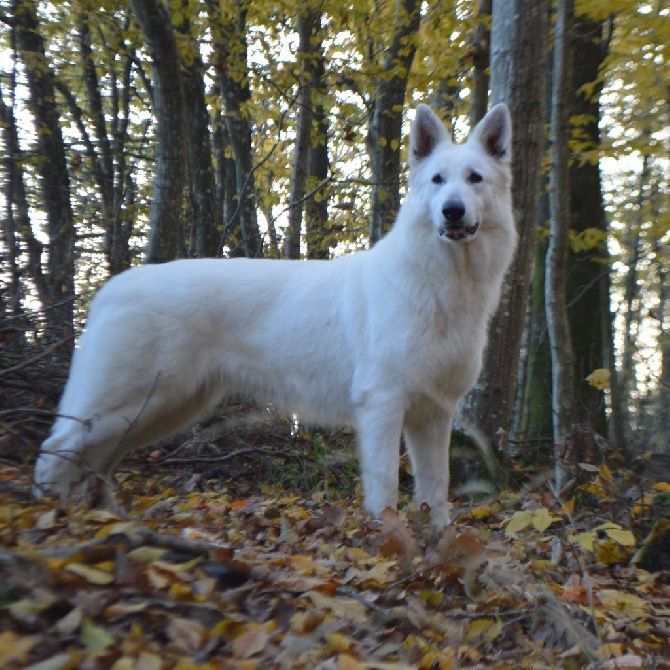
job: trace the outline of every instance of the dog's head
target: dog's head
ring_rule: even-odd
[[[493,208],[500,202],[499,198],[508,196],[510,185],[510,163],[511,121],[507,106],[499,104],[489,111],[472,132],[465,144],[453,145],[444,125],[427,105],[419,105],[411,128],[409,157],[410,169],[410,190],[421,191],[422,200],[430,210],[431,219],[441,238],[452,243],[471,239],[484,227],[491,224]]]

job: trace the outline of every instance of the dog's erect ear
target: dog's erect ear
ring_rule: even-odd
[[[443,141],[450,141],[449,136],[443,124],[437,115],[426,105],[421,104],[417,106],[414,120],[411,127],[410,137],[409,160],[410,168],[431,154],[436,146]]]
[[[479,123],[473,132],[473,137],[479,141],[490,155],[496,158],[501,158],[509,155],[509,150],[511,142],[512,130],[511,118],[507,106],[501,103],[492,108]]]

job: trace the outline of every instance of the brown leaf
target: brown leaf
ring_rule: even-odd
[[[479,568],[486,560],[484,543],[476,537],[468,532],[460,533],[451,527],[445,529],[440,540],[437,545],[427,553],[425,560],[426,566],[444,574],[450,578],[463,572],[466,577]]]
[[[167,627],[167,634],[173,644],[181,651],[188,653],[192,653],[198,651],[201,647],[205,638],[206,630],[204,626],[195,620],[176,617],[169,620]]]
[[[234,640],[232,645],[234,658],[247,659],[260,653],[266,646],[271,636],[271,634],[266,627],[260,627],[248,629]]]
[[[418,555],[418,546],[413,533],[394,510],[387,508],[381,514],[379,518],[382,525],[381,534],[377,544],[378,551],[384,556],[397,558],[401,570],[408,572],[411,568],[413,559]]]

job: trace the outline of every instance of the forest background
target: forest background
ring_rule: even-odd
[[[514,121],[514,201],[520,244],[491,333],[482,377],[464,405],[461,419],[513,453],[558,449],[558,455],[583,460],[596,433],[624,452],[670,452],[670,300],[668,238],[669,123],[667,61],[670,37],[667,2],[626,0],[569,2],[486,0],[369,2],[205,0],[10,1],[0,3],[0,128],[3,145],[0,262],[0,418],[20,443],[34,447],[47,429],[64,380],[63,371],[95,290],[112,275],[141,262],[164,262],[178,257],[233,256],[322,259],[372,246],[391,225],[405,189],[405,139],[412,107],[427,101],[451,124],[456,139],[463,138],[492,102],[507,101]],[[40,376],[27,378],[28,362],[39,361]]]
[[[668,182],[670,9],[666,0],[348,0],[169,0],[0,0],[0,666],[9,670],[177,670],[272,667],[362,670],[376,668],[670,668],[670,318]],[[492,325],[482,376],[463,406],[459,422],[475,438],[489,473],[489,490],[452,491],[454,524],[438,531],[427,524],[425,510],[408,510],[409,464],[401,460],[401,509],[372,520],[360,511],[351,431],[302,430],[295,423],[233,403],[193,434],[135,453],[117,473],[117,500],[126,515],[31,495],[34,454],[52,424],[73,349],[95,291],[111,276],[135,264],[202,256],[324,259],[370,247],[389,229],[406,188],[406,137],[415,104],[428,101],[462,139],[490,105],[505,101],[513,117],[514,212],[521,242]],[[467,480],[470,457],[459,443],[452,473]]]

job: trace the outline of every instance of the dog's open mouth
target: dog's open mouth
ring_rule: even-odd
[[[450,225],[440,228],[439,232],[440,236],[456,241],[465,239],[471,237],[477,232],[480,223],[476,223],[471,226],[455,225]]]

